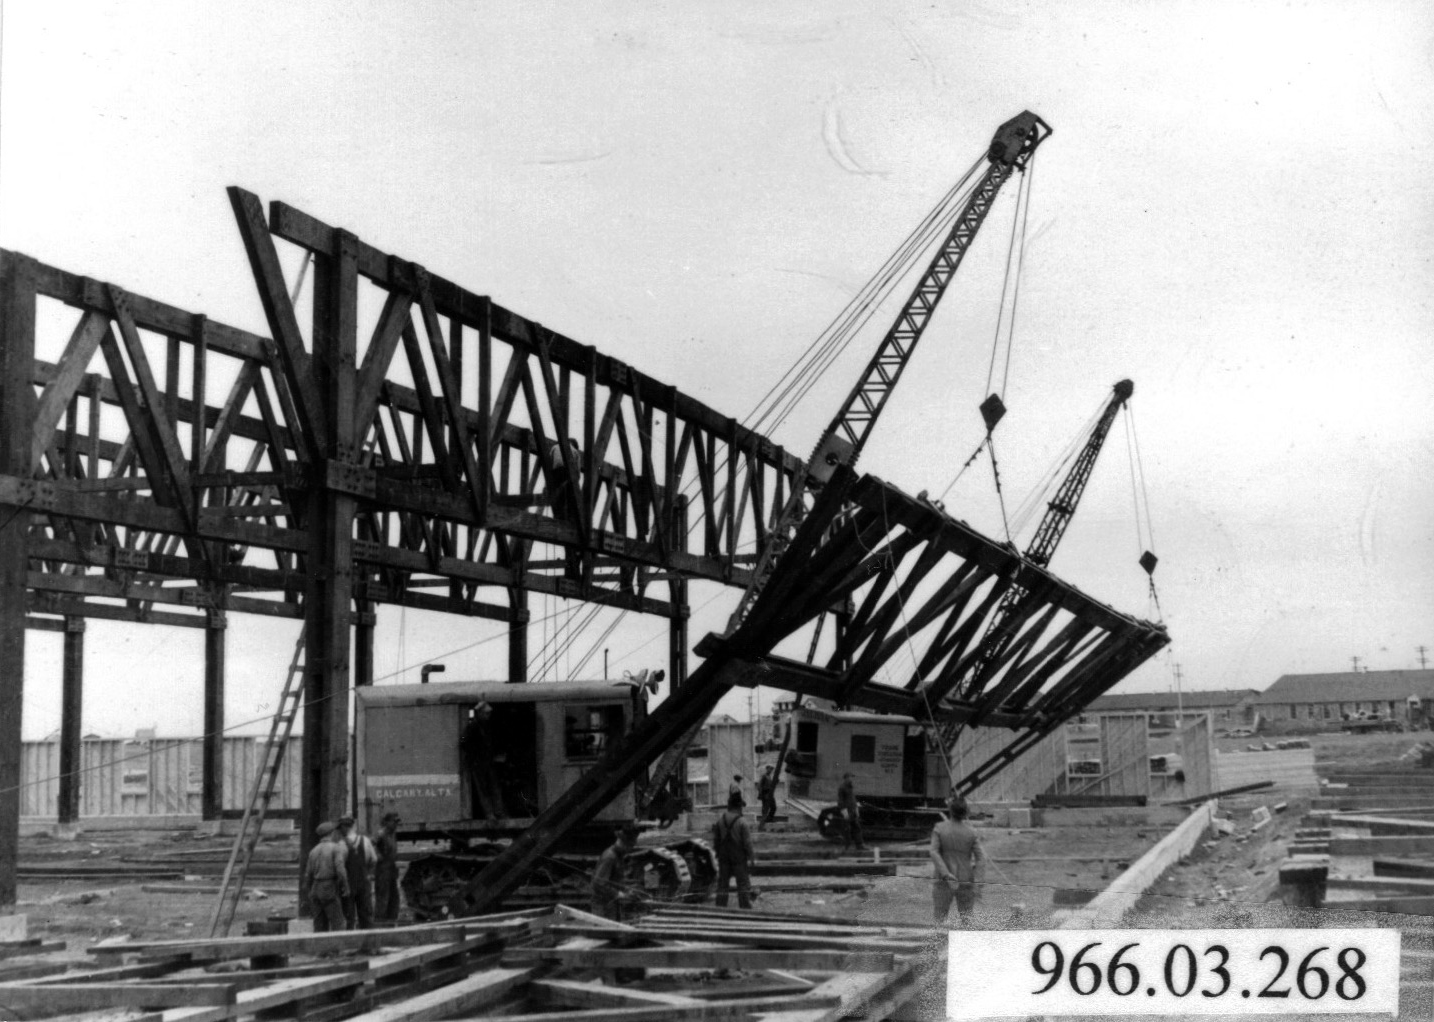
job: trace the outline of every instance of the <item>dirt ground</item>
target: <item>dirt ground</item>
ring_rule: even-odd
[[[21,838],[23,866],[101,869],[173,868],[173,878],[21,879],[19,911],[28,915],[30,936],[68,941],[68,949],[57,957],[88,961],[85,949],[99,939],[123,937],[156,939],[208,935],[213,893],[163,893],[152,888],[180,884],[216,886],[214,867],[193,867],[189,859],[227,854],[230,840],[180,832],[85,832],[70,841],[36,835]],[[1282,800],[1278,793],[1258,793],[1223,800],[1220,812],[1235,824],[1235,833],[1205,843],[1152,886],[1125,924],[1145,928],[1311,927],[1350,926],[1398,927],[1405,935],[1405,1018],[1434,1016],[1434,919],[1374,913],[1291,909],[1275,899],[1279,863],[1308,803],[1294,799],[1259,832],[1251,833],[1252,809]],[[984,846],[992,861],[972,925],[981,928],[1041,928],[1052,924],[1057,891],[1099,891],[1175,825],[1181,815],[1176,809],[1154,810],[1158,822],[1141,823],[1125,815],[1094,810],[1049,810],[1044,826],[1020,830],[981,826]],[[880,845],[883,862],[897,862],[897,876],[871,878],[864,890],[838,890],[820,878],[754,878],[756,888],[804,885],[804,889],[761,892],[756,906],[761,910],[910,924],[931,919],[931,871],[923,842]],[[1416,769],[1398,758],[1422,739],[1420,735],[1314,736],[1317,769],[1322,773],[1355,766]],[[244,921],[297,914],[293,878],[260,878],[246,885],[257,893],[240,905],[233,933],[242,933]],[[835,849],[794,820],[785,831],[756,834],[759,857],[832,857]],[[296,861],[298,840],[291,836],[262,843],[260,858],[276,865]]]

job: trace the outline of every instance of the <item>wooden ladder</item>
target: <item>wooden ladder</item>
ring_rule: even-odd
[[[303,656],[306,636],[301,626],[286,680],[264,747],[260,770],[256,772],[250,795],[220,886],[211,923],[210,937],[227,937],[242,895],[248,869],[262,832],[263,822],[277,785],[284,757],[298,712],[303,703],[304,681]]]

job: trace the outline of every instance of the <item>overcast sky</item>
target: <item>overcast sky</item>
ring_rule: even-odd
[[[0,245],[236,325],[267,332],[224,190],[231,183],[290,203],[680,387],[728,414],[744,415],[987,145],[997,124],[1030,108],[1056,129],[1037,159],[998,463],[1009,507],[1031,490],[1118,380],[1128,376],[1170,648],[1124,686],[1167,689],[1178,662],[1187,688],[1265,687],[1282,673],[1418,667],[1418,646],[1434,644],[1434,509],[1430,282],[1434,235],[1434,14],[1427,3],[725,4],[83,4],[6,2],[0,87]],[[909,492],[943,492],[976,444],[1015,197],[1007,188],[946,299],[860,465]],[[91,622],[87,640],[86,730],[198,734],[202,699],[201,633]],[[1120,610],[1155,617],[1139,557],[1127,426],[1118,423],[1053,570]],[[379,675],[444,657],[450,677],[502,677],[506,654],[487,624],[386,609],[379,620]],[[254,717],[279,688],[295,627],[231,615],[229,720]],[[28,636],[25,735],[36,738],[59,726],[59,636]],[[869,350],[836,367],[775,439],[805,454],[855,378]],[[948,509],[993,537],[1004,535],[988,460],[949,490]],[[613,672],[664,664],[664,622],[628,622],[609,640]],[[737,595],[697,586],[693,639],[721,626]],[[563,611],[535,597],[535,618]],[[554,670],[574,668],[586,640]],[[725,706],[743,716],[745,693]]]

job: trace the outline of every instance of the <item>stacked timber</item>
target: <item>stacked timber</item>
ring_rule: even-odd
[[[1335,771],[1324,778],[1320,797],[1311,801],[1311,812],[1289,846],[1288,870],[1314,856],[1327,852],[1328,876],[1318,901],[1327,908],[1434,915],[1434,774],[1426,771]],[[1287,890],[1286,901],[1295,896]]]
[[[802,916],[674,906],[622,923],[561,905],[554,909],[516,911],[433,925],[353,932],[109,943],[89,948],[99,966],[65,971],[65,963],[0,981],[0,1017],[34,1019],[103,1011],[108,1022],[205,1022],[277,1017],[368,1022],[416,1022],[427,1019],[505,1017],[595,1022],[619,1016],[629,1021],[768,1017],[790,1022],[825,1022],[868,1011],[884,1018],[917,997],[942,970],[927,929]]]

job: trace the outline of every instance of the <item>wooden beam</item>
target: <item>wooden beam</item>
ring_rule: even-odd
[[[352,1022],[425,1022],[452,1017],[465,1012],[479,1011],[498,1002],[533,978],[535,971],[529,968],[489,968],[477,974],[427,993],[353,1017]]]
[[[854,952],[819,950],[654,947],[637,949],[615,948],[576,949],[560,948],[514,948],[504,953],[503,964],[555,963],[567,968],[651,968],[760,970],[774,968],[802,971],[885,971],[893,967],[895,959],[891,952]]]
[[[24,510],[40,496],[35,483],[28,483],[12,506],[0,509],[0,662],[6,666],[0,673],[0,915],[15,904],[20,809],[23,689],[25,654],[29,517]],[[6,253],[0,263],[0,474],[26,479],[31,475],[34,397],[30,384],[36,325],[36,266],[31,259]]]
[[[35,420],[31,449],[31,460],[37,464],[53,438],[54,432],[85,376],[87,368],[108,325],[106,317],[91,310],[83,315],[77,325],[58,364],[58,371],[47,384],[40,398]]]
[[[647,1006],[665,1006],[674,1007],[691,1006],[702,1002],[694,997],[645,991],[629,987],[616,987],[598,983],[567,980],[534,980],[529,987],[532,994],[551,1004],[572,1007]]]
[[[74,823],[79,819],[82,770],[82,723],[85,622],[82,618],[65,617],[62,659],[62,700],[60,738],[59,789],[57,796],[57,820],[61,824]]]
[[[529,1013],[503,1016],[504,1022],[670,1022],[696,1022],[703,1020],[749,1019],[759,1014],[782,1017],[779,1013],[800,1011],[805,1012],[837,1008],[843,1003],[840,997],[830,993],[813,993],[802,995],[747,997],[721,1001],[700,1001],[692,1005],[633,1006],[574,1011]]]
[[[235,985],[208,983],[163,984],[126,983],[44,984],[0,983],[0,1003],[11,1009],[38,1012],[48,1015],[122,1007],[160,1008],[236,1004]]]
[[[272,332],[283,373],[275,375],[275,381],[291,393],[298,418],[298,431],[311,461],[318,463],[328,445],[329,430],[325,429],[323,400],[312,374],[293,305],[286,290],[282,269],[260,201],[255,195],[237,187],[229,187],[228,192],[262,304]]]

